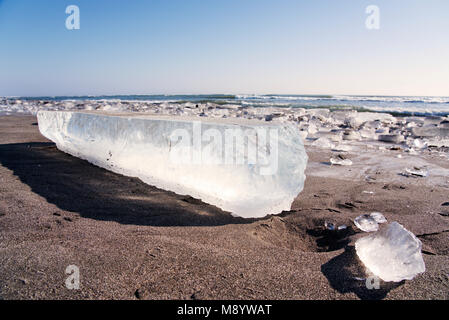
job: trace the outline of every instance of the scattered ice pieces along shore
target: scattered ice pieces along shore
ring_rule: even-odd
[[[155,101],[98,100],[67,100],[63,101],[43,100],[24,100],[2,98],[0,102],[0,115],[27,113],[35,114],[40,110],[67,110],[72,111],[93,110],[113,112],[143,112],[152,114],[165,115],[193,116],[207,118],[236,118],[255,119],[267,122],[287,122],[295,124],[300,130],[300,134],[306,145],[311,145],[319,148],[342,152],[356,151],[358,144],[367,142],[388,145],[400,145],[402,150],[411,155],[426,151],[449,152],[449,116],[413,116],[395,117],[387,113],[367,112],[358,112],[354,110],[331,110],[323,108],[311,109],[295,107],[278,107],[274,106],[260,107],[254,107],[244,104],[233,104],[229,102],[218,103],[210,102]],[[379,150],[386,150],[381,145]]]
[[[425,272],[425,264],[421,253],[422,244],[420,240],[412,233],[396,222],[393,222],[388,225],[377,232],[357,240],[355,244],[357,255],[369,271],[384,281],[391,282],[399,282],[403,280],[410,280],[419,274]]]
[[[298,128],[290,123],[279,123],[241,119],[213,119],[193,117],[180,117],[153,115],[138,113],[114,114],[102,112],[40,111],[37,114],[39,129],[44,136],[56,143],[58,149],[112,171],[129,176],[134,176],[151,185],[181,194],[187,194],[242,217],[262,217],[268,214],[277,214],[284,210],[289,210],[294,199],[303,188],[305,179],[304,173],[308,159]]]

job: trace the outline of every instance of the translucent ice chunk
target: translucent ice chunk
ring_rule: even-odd
[[[414,167],[416,168],[411,169],[407,168],[405,169],[405,173],[403,173],[403,175],[408,176],[412,176],[427,177],[428,173],[428,171],[418,168]]]
[[[325,221],[325,223],[324,224],[326,229],[329,230],[333,231],[337,228],[336,227],[334,223],[332,223]]]
[[[354,221],[355,225],[360,229],[363,231],[368,232],[372,232],[377,231],[379,227],[378,224],[387,222],[386,218],[381,213],[377,212],[373,212],[370,214],[365,214],[357,217]]]
[[[376,140],[377,138],[377,134],[376,136],[375,130],[363,129],[359,131],[362,138]]]
[[[318,132],[317,126],[315,124],[311,123],[310,122],[308,129],[308,134],[312,135]]]
[[[414,139],[413,142],[413,147],[417,149],[423,149],[427,148],[428,143],[425,141],[418,139]]]
[[[316,147],[325,149],[329,149],[333,148],[333,144],[332,143],[328,138],[322,137],[316,140],[312,143],[312,146],[316,146]]]
[[[369,214],[366,214],[359,216],[354,220],[354,224],[361,230],[367,232],[373,232],[378,230],[379,226],[378,222],[371,216]]]
[[[359,132],[352,130],[346,130],[343,134],[342,138],[344,139],[342,140],[360,140],[361,138],[361,136]]]
[[[304,171],[308,160],[298,128],[292,124],[270,122],[230,118],[222,119],[162,116],[135,113],[129,114],[110,114],[103,112],[40,111],[37,115],[40,133],[57,144],[58,149],[86,160],[96,165],[124,175],[137,177],[146,183],[181,194],[187,194],[243,217],[260,217],[290,209],[293,200],[303,188],[305,179]]]
[[[377,223],[386,223],[387,221],[387,220],[382,213],[376,212],[372,212],[370,215],[370,217],[374,219]]]
[[[409,152],[409,154],[416,155],[419,153],[413,148],[409,148],[409,149],[405,151]]]
[[[392,281],[396,282],[413,279],[416,275],[425,271],[425,266],[421,252],[422,244],[420,240],[412,233],[407,230],[397,222],[393,222],[378,232],[374,234],[358,239],[355,244],[357,255],[370,272],[382,279],[384,281]]]
[[[402,135],[396,134],[389,134],[387,135],[379,135],[378,140],[381,141],[391,143],[401,143],[403,140],[404,142],[404,137]]]
[[[342,159],[332,158],[331,157],[330,162],[332,165],[336,165],[349,166],[353,164],[351,160],[347,159]]]
[[[343,152],[348,152],[353,150],[353,148],[349,145],[340,144],[335,146],[332,149],[332,151]]]

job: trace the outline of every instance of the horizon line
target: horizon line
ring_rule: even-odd
[[[9,96],[5,95],[0,96],[2,98],[43,98],[74,97],[105,97],[128,96],[218,96],[216,97],[223,96],[282,96],[315,97],[333,97],[337,96],[360,97],[436,97],[449,98],[449,95],[399,95],[355,94],[333,94],[329,93],[321,94],[293,93],[220,93],[150,93],[142,93],[136,94],[128,93],[126,94],[87,94],[81,95],[77,94],[57,95],[13,95]]]

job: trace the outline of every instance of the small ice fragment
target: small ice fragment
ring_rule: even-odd
[[[332,223],[325,221],[324,226],[325,224],[325,228],[329,230],[334,231],[336,228],[334,223]]]
[[[397,158],[402,158],[402,155],[400,154],[395,157]]]
[[[331,157],[330,162],[332,165],[336,165],[349,166],[353,164],[351,160],[347,159],[340,159],[332,158]]]
[[[389,143],[401,143],[403,140],[404,142],[404,137],[402,135],[396,134],[389,134],[387,135],[379,135],[378,140],[381,141]]]
[[[361,281],[366,281],[366,278],[358,277],[353,277],[354,280]]]
[[[351,130],[346,130],[343,134],[342,138],[344,139],[342,140],[360,140],[361,138],[361,136],[359,132]]]
[[[361,230],[367,232],[373,232],[378,230],[379,226],[378,227],[378,222],[370,215],[366,214],[356,217],[353,223]]]
[[[372,191],[362,191],[362,193],[369,194],[374,194],[374,192]]]
[[[362,138],[368,139],[375,140],[377,139],[377,135],[376,135],[374,130],[364,129],[363,129],[359,131]]]
[[[355,244],[356,252],[358,256],[367,269],[384,281],[390,281],[399,282],[403,280],[410,280],[419,274],[425,272],[425,264],[421,253],[422,243],[415,235],[396,222],[393,222],[385,228],[374,234],[358,239]]]
[[[412,176],[427,177],[428,173],[429,172],[424,170],[414,167],[416,168],[410,169],[406,168],[405,171],[404,175],[408,176]]]
[[[310,122],[308,129],[308,134],[311,134],[312,135],[318,132],[317,126],[315,124],[311,123]]]
[[[428,143],[423,141],[423,140],[418,139],[414,139],[413,142],[413,146],[418,149],[422,149],[427,148]]]
[[[410,153],[408,154],[417,155],[418,153],[418,152],[412,148],[410,148],[406,151]]]
[[[333,148],[333,145],[331,141],[327,138],[321,137],[313,142],[312,145],[320,148],[329,149]]]
[[[340,230],[344,230],[348,227],[345,225],[340,225],[340,227],[339,225],[337,229]]]
[[[357,117],[352,116],[344,119],[344,124],[349,127],[356,129],[360,126],[361,123],[355,118]]]
[[[387,134],[391,131],[390,130],[389,128],[380,128],[376,130],[375,133],[380,134]]]
[[[378,223],[386,223],[387,221],[387,220],[382,213],[377,212],[373,212],[369,215]]]
[[[339,144],[339,145],[333,147],[332,150],[332,151],[343,152],[348,152],[352,150],[352,147],[348,145]]]

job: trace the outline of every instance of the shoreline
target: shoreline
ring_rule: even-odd
[[[449,97],[411,96],[373,96],[329,95],[248,95],[244,94],[230,95],[203,95],[128,95],[106,96],[73,96],[51,97],[0,97],[0,115],[10,115],[14,113],[24,113],[36,115],[37,110],[89,110],[131,111],[158,112],[162,109],[173,108],[177,109],[197,107],[201,109],[205,107],[209,109],[215,108],[228,109],[263,109],[294,110],[327,109],[331,111],[348,111],[386,113],[399,117],[424,117],[431,116],[449,117]]]

